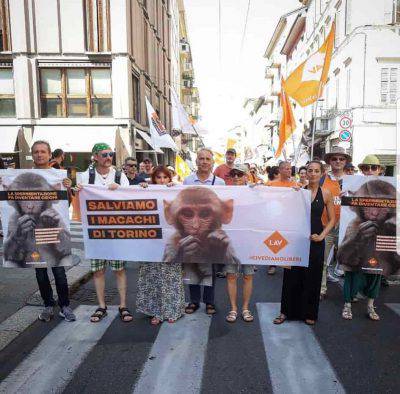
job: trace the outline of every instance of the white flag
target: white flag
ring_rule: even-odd
[[[174,141],[165,128],[165,127],[161,122],[156,112],[149,101],[146,96],[146,105],[149,123],[150,133],[152,141],[152,146],[155,148],[160,148],[164,147],[173,149],[173,150],[177,151],[178,149]]]
[[[194,128],[189,119],[189,117],[179,99],[177,94],[174,89],[170,87],[171,91],[172,111],[172,129],[179,130],[186,134],[196,134]]]

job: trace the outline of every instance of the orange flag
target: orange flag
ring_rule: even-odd
[[[275,155],[276,158],[280,156],[284,145],[287,140],[291,135],[296,128],[296,124],[295,119],[293,113],[292,106],[286,92],[286,83],[282,78],[281,82],[281,86],[280,103],[283,111],[282,114],[282,118],[280,122],[279,129],[279,145]]]
[[[330,31],[326,39],[321,47],[290,74],[286,81],[286,93],[295,100],[303,107],[307,106],[315,102],[321,96],[323,88],[327,81],[331,60],[334,43],[335,31],[335,24],[333,23]]]

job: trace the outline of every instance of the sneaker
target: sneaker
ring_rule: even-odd
[[[39,320],[45,322],[49,322],[54,316],[54,307],[52,306],[47,306],[49,307],[45,307],[40,313],[38,317]]]
[[[276,267],[274,266],[269,266],[267,272],[268,275],[274,275],[276,271]]]
[[[72,310],[69,306],[65,306],[63,307],[62,307],[59,313],[59,316],[63,318],[67,321],[71,322],[76,320],[76,317]]]
[[[339,279],[334,276],[330,273],[328,271],[327,276],[327,281],[333,283],[338,283],[339,281]]]
[[[344,277],[345,273],[344,273],[343,269],[340,268],[340,266],[336,266],[334,270],[334,275],[338,277]]]

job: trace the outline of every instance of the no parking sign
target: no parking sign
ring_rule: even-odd
[[[351,140],[352,134],[350,130],[341,130],[339,133],[339,138],[341,141],[348,142]]]

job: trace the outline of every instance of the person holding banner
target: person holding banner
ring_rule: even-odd
[[[185,298],[183,280],[182,264],[170,261],[165,262],[147,262],[140,265],[138,280],[137,302],[136,303],[137,311],[145,314],[151,317],[150,321],[152,325],[157,325],[165,321],[173,323],[183,315],[185,306]],[[174,185],[170,171],[165,166],[159,166],[154,169],[151,178],[153,184],[170,186]],[[147,187],[143,183],[141,187]]]
[[[69,305],[70,305],[68,284],[64,266],[53,266],[52,270],[55,281],[56,289],[58,297],[58,303],[60,307],[59,316],[63,318],[67,321],[75,321],[76,317]],[[35,268],[37,282],[38,284],[40,293],[44,303],[44,308],[39,314],[38,319],[44,322],[49,322],[54,316],[54,308],[56,303],[53,297],[53,292],[48,275],[47,268]],[[31,148],[32,157],[34,164],[33,169],[51,169],[50,163],[51,155],[51,150],[49,142],[39,140],[34,142]],[[67,188],[67,190],[71,188],[72,183],[70,179],[66,178],[63,181],[63,186]]]
[[[237,318],[237,312],[238,308],[237,303],[237,279],[240,271],[243,271],[243,294],[242,319],[246,322],[253,322],[254,318],[249,308],[249,304],[252,292],[253,284],[253,278],[255,270],[254,265],[242,265],[238,264],[228,264],[225,266],[225,270],[227,278],[227,287],[229,298],[231,305],[231,309],[226,317],[226,321],[232,323],[236,322]],[[247,184],[247,166],[238,164],[233,167],[229,174],[229,175],[233,181],[233,186],[243,186]]]
[[[280,315],[273,320],[274,324],[281,324],[286,320],[304,320],[307,325],[314,325],[318,317],[321,281],[323,268],[324,250],[324,240],[326,236],[335,224],[335,214],[332,193],[328,190],[320,187],[320,182],[323,169],[321,162],[317,161],[311,161],[307,166],[307,176],[309,183],[306,187],[311,193],[311,227],[309,263],[308,267],[295,267],[285,268],[282,288],[281,309]],[[321,220],[324,209],[327,209],[328,221],[324,228]]]
[[[212,174],[212,171],[214,163],[214,156],[212,150],[205,148],[201,148],[197,153],[196,163],[197,167],[197,171],[185,178],[183,184],[186,185],[225,185],[225,181],[217,176]],[[184,311],[188,314],[193,314],[199,307],[201,295],[201,285],[189,285],[190,298],[190,302]],[[213,279],[212,286],[205,286],[203,292],[203,301],[206,305],[206,313],[211,315],[216,313],[214,297],[214,286],[215,276],[213,273]]]
[[[115,272],[120,300],[119,312],[120,318],[123,322],[129,322],[133,320],[133,316],[126,306],[126,300],[127,282],[125,268],[125,262],[112,260],[99,260],[93,259],[91,262],[91,270],[93,274],[97,297],[99,306],[89,320],[94,323],[100,322],[107,314],[107,307],[105,303],[105,271],[107,266],[110,266],[112,271]],[[90,167],[86,172],[80,174],[80,182],[77,188],[78,190],[82,189],[83,185],[92,184],[105,186],[112,190],[114,190],[120,186],[126,187],[130,185],[126,176],[123,172],[115,170],[112,166],[112,162],[114,157],[114,153],[110,146],[106,143],[96,143],[93,147],[92,152],[94,163],[94,167]]]

